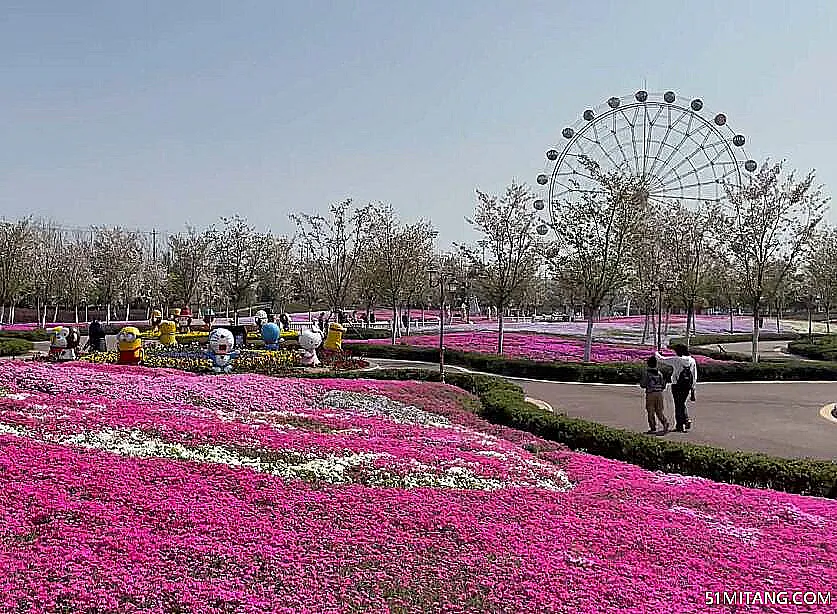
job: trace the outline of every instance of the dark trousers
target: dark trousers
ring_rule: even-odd
[[[672,386],[671,389],[674,402],[676,428],[681,428],[690,422],[686,405],[686,403],[691,389]]]

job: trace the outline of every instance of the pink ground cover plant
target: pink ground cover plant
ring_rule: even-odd
[[[252,375],[204,377],[181,372],[100,365],[6,362],[0,370],[0,612],[544,612],[575,613],[704,612],[704,591],[830,590],[837,580],[837,502],[645,471],[634,466],[568,451],[525,433],[484,423],[473,411],[475,400],[460,390],[436,383],[281,379]],[[766,606],[745,611],[781,612],[803,610]]]
[[[504,335],[504,355],[511,357],[543,361],[581,362],[584,355],[584,340],[525,332],[509,332]],[[592,348],[591,362],[627,362],[642,361],[654,354],[654,346],[623,345],[595,342]],[[445,346],[450,349],[483,353],[497,353],[497,333],[493,331],[479,330],[470,332],[454,332],[445,335]],[[400,338],[400,343],[418,347],[438,347],[439,341],[438,335],[416,335]],[[698,363],[716,362],[702,355],[694,355]],[[385,344],[390,342],[386,339],[367,340],[366,343]],[[673,355],[669,350],[662,353]]]

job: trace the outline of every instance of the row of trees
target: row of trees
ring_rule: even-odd
[[[532,213],[533,192],[514,182],[499,196],[477,191],[475,213],[467,219],[480,238],[477,242],[457,245],[446,255],[433,250],[437,233],[428,221],[403,222],[389,204],[355,205],[350,199],[331,206],[326,214],[296,213],[290,216],[296,230],[293,238],[258,232],[241,217],[223,218],[218,226],[172,234],[159,254],[144,234],[119,228],[100,228],[70,236],[50,224],[28,219],[0,224],[0,320],[20,302],[38,308],[39,319],[46,320],[48,307],[71,306],[95,303],[126,308],[126,318],[132,306],[177,305],[233,309],[264,301],[279,310],[292,301],[339,311],[352,304],[370,312],[378,304],[392,309],[392,340],[400,333],[401,311],[419,305],[438,304],[429,271],[439,271],[438,279],[455,281],[451,303],[468,302],[472,296],[496,308],[499,318],[498,352],[503,352],[503,316],[511,306],[529,305],[549,309],[562,305],[573,314],[579,306],[587,317],[586,359],[590,354],[594,321],[609,304],[637,304],[646,317],[646,327],[661,341],[663,311],[682,308],[693,330],[695,310],[705,306],[745,307],[754,315],[753,355],[757,358],[758,328],[765,306],[773,306],[778,316],[788,304],[801,304],[810,314],[822,307],[828,316],[837,296],[837,231],[821,224],[827,202],[811,173],[800,179],[783,172],[781,164],[765,163],[746,186],[728,194],[728,207],[708,203],[656,202],[639,176],[603,172],[592,160],[583,161],[600,189],[584,191],[578,199],[553,204],[552,232],[545,236]]]

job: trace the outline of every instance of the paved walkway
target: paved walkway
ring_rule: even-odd
[[[806,457],[837,460],[837,422],[827,420],[819,413],[822,407],[837,400],[837,382],[819,383],[787,382],[759,382],[755,383],[698,383],[697,402],[688,404],[694,427],[687,433],[668,433],[667,439],[709,444],[733,450],[757,451],[783,457]],[[527,396],[545,401],[559,412],[616,427],[642,432],[647,429],[642,392],[637,386],[625,385],[563,383],[507,378],[521,385]],[[413,367],[438,369],[438,364],[371,359],[370,363],[384,367]],[[669,391],[666,395],[666,415],[673,418],[673,404]],[[463,368],[451,366],[449,371],[467,371]]]

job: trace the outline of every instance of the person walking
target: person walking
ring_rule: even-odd
[[[656,359],[672,367],[673,371],[671,380],[672,384],[671,388],[675,411],[675,431],[680,432],[689,431],[692,423],[687,410],[687,401],[691,396],[691,401],[695,402],[695,388],[697,381],[697,370],[696,361],[689,354],[688,348],[682,344],[676,344],[673,348],[676,355],[672,357],[664,357],[659,352],[655,352]]]
[[[663,392],[666,387],[666,381],[664,375],[659,371],[657,358],[652,356],[647,359],[647,369],[642,373],[639,385],[645,392],[645,404],[649,429],[646,434],[657,434],[657,430],[656,421],[659,420],[663,427],[662,436],[669,432],[669,423],[664,412],[664,401]]]

